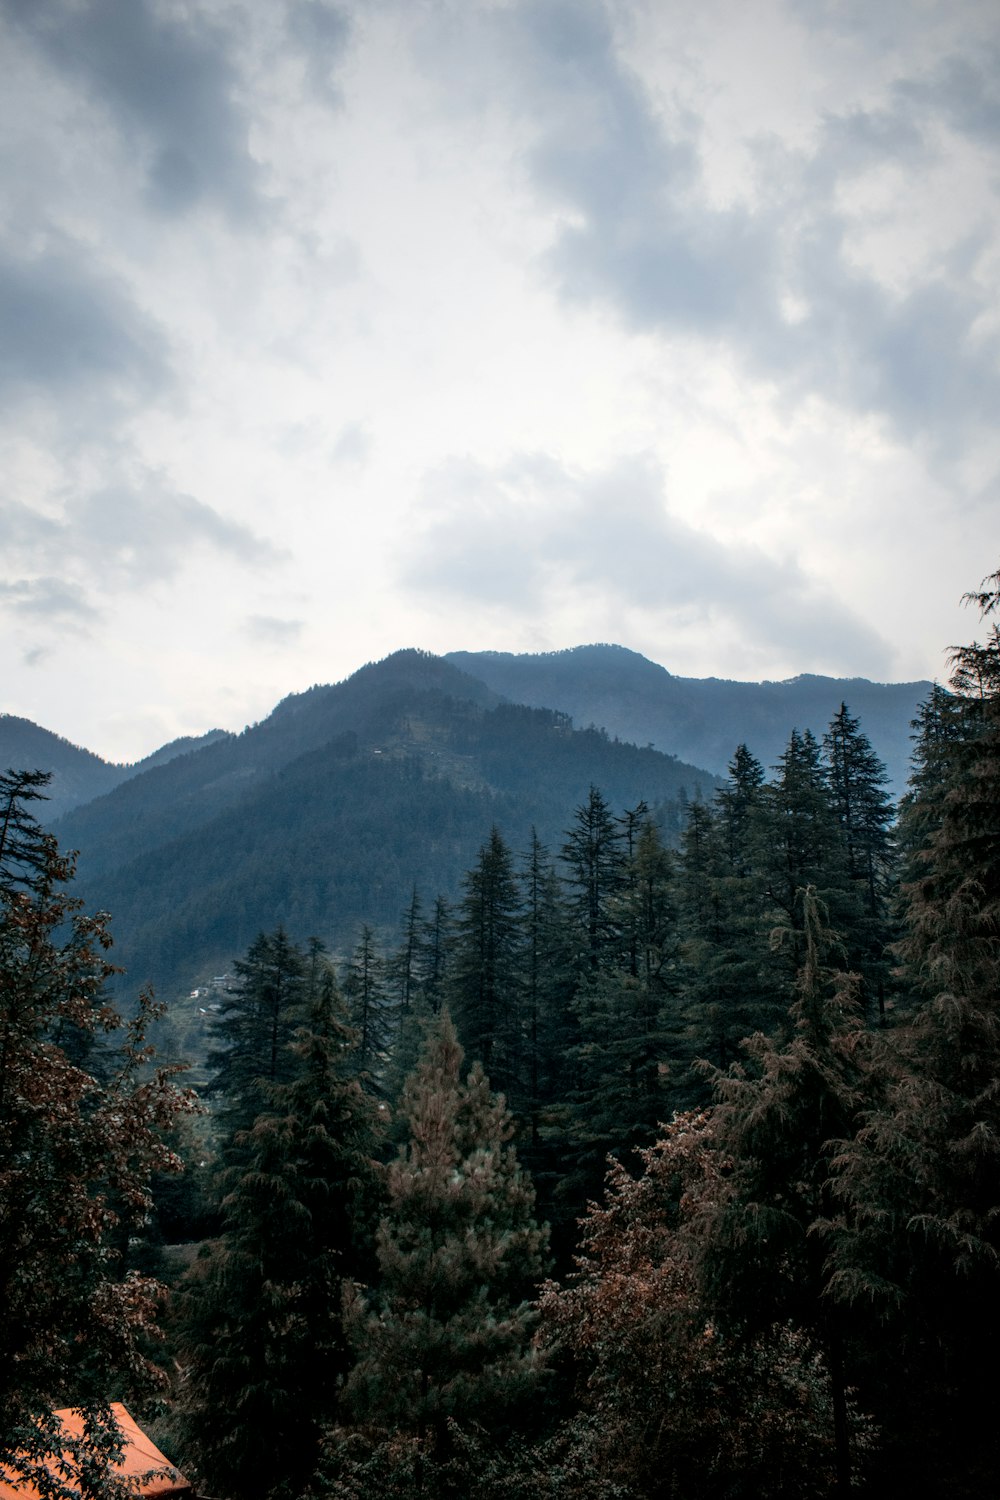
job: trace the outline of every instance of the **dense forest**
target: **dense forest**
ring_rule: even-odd
[[[794,730],[774,767],[735,745],[726,778],[667,828],[661,807],[615,802],[599,784],[562,814],[559,838],[486,826],[460,891],[447,900],[430,881],[412,886],[392,941],[375,913],[337,959],[274,904],[274,919],[249,941],[213,1001],[200,1100],[174,1066],[157,1071],[145,1038],[157,1006],[147,995],[125,1023],[108,1000],[108,923],[71,895],[73,867],[36,817],[45,776],[13,770],[0,780],[0,1470],[40,1477],[53,1441],[52,1406],[83,1405],[90,1421],[62,1483],[49,1474],[47,1495],[114,1495],[112,1400],[128,1400],[202,1494],[226,1499],[482,1497],[486,1500],[703,1500],[870,1495],[981,1497],[995,1493],[1000,1454],[993,1373],[1000,1295],[1000,573],[975,594],[987,639],[954,650],[951,690],[933,689],[916,715],[910,787],[897,808],[863,725],[844,703],[821,736]]]
[[[128,971],[174,1003],[209,976],[223,972],[260,932],[280,924],[302,936],[318,935],[332,948],[343,949],[364,922],[391,933],[414,885],[456,899],[461,877],[493,822],[512,839],[534,824],[543,836],[557,839],[567,813],[594,779],[611,799],[629,805],[645,797],[674,837],[688,799],[711,795],[716,777],[656,750],[617,742],[598,729],[576,730],[562,713],[500,702],[486,686],[426,652],[402,651],[360,670],[344,682],[288,697],[261,723],[129,779],[109,794],[75,810],[52,828],[62,846],[80,850],[78,884],[89,903],[114,913],[117,953]]]

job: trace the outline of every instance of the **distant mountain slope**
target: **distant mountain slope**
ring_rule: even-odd
[[[41,822],[50,823],[77,807],[103,796],[125,781],[156,765],[163,764],[224,736],[222,730],[213,730],[200,737],[182,737],[160,748],[141,761],[131,764],[112,763],[26,719],[0,713],[0,769],[43,770],[52,774],[45,801],[35,805]]]
[[[287,698],[259,725],[139,775],[60,821],[55,830],[63,844],[80,849],[80,886],[87,903],[113,912],[117,959],[128,966],[131,984],[152,980],[166,999],[243,952],[257,932],[283,922],[299,941],[315,934],[331,945],[350,943],[361,920],[394,928],[416,882],[429,904],[439,891],[454,898],[493,822],[521,850],[533,826],[555,846],[594,782],[618,809],[646,799],[677,824],[679,797],[712,794],[714,777],[656,751],[616,743],[597,731],[574,731],[563,714],[502,703],[488,687],[445,661],[416,652],[402,652],[360,671],[343,683]]]
[[[61,842],[84,851],[86,870],[94,873],[120,865],[134,850],[158,847],[203,824],[227,806],[241,801],[256,784],[267,779],[298,757],[350,732],[377,743],[383,723],[389,722],[414,692],[435,692],[482,704],[496,704],[500,698],[483,684],[438,657],[408,649],[364,667],[340,684],[318,686],[283,699],[266,719],[236,735],[225,735],[189,756],[173,758],[118,786],[110,803],[104,800],[77,809],[56,828]]]
[[[49,822],[74,806],[102,795],[119,783],[123,768],[110,763],[27,719],[3,713],[0,717],[0,770],[45,770],[52,774],[47,802],[34,804],[41,821]]]
[[[133,776],[159,765],[165,764],[179,756],[189,754],[219,740],[233,737],[229,732],[218,729],[213,729],[200,736],[184,736],[167,743],[137,762],[121,767],[127,773],[123,779],[129,779]]]
[[[577,726],[596,725],[627,741],[650,745],[722,775],[741,741],[768,767],[784,750],[792,727],[822,735],[842,701],[846,701],[887,766],[896,794],[903,790],[908,772],[910,720],[932,686],[927,682],[893,684],[805,675],[782,682],[757,683],[676,677],[638,653],[616,645],[590,645],[552,653],[450,652],[445,659],[482,679],[497,692],[517,702],[546,706],[568,712]]]

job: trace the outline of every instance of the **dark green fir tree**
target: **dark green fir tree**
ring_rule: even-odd
[[[853,934],[853,949],[848,960],[862,977],[862,1004],[870,1020],[884,1024],[891,966],[886,952],[891,936],[890,901],[895,882],[894,808],[887,795],[888,774],[858,722],[843,702],[823,738],[828,774],[846,852],[847,872],[858,898],[859,911]]]
[[[306,969],[305,956],[280,927],[270,934],[260,933],[244,957],[233,964],[237,982],[228,988],[214,1027],[213,1044],[207,1057],[211,1074],[206,1094],[218,1102],[216,1109],[222,1160],[226,1158],[236,1134],[250,1128],[265,1102],[268,1088],[289,1078],[294,1067],[287,1047],[301,1021]]]
[[[465,1050],[482,1064],[496,1084],[519,1107],[526,1093],[524,1037],[522,1031],[519,920],[521,901],[511,853],[495,826],[475,865],[465,878],[465,893],[458,909],[449,981],[450,1006]]]
[[[314,1478],[323,1430],[336,1418],[340,1391],[350,1360],[341,1314],[341,1289],[346,1279],[369,1274],[377,1209],[377,1107],[351,1072],[355,1040],[329,964],[314,962],[307,1020],[289,1051],[294,1076],[267,1090],[267,1107],[237,1139],[240,1160],[225,1173],[224,1232],[189,1273],[178,1294],[177,1330],[181,1379],[174,1433],[177,1454],[198,1474],[205,1492],[231,1500],[300,1495]]]
[[[1000,1326],[1000,712],[1000,639],[994,617],[985,640],[954,650],[953,702],[932,704],[909,818],[927,835],[925,846],[910,855],[903,893],[904,934],[897,947],[902,982],[915,998],[910,1022],[887,1037],[885,1097],[854,1141],[845,1144],[839,1159],[839,1190],[846,1205],[834,1237],[838,1292],[847,1300],[872,1303],[886,1320],[895,1353],[907,1373],[904,1387],[884,1377],[887,1464],[910,1495],[978,1496],[992,1492],[1000,1460],[995,1413],[995,1345]],[[972,598],[988,619],[1000,610],[1000,574],[991,576]]]
[[[721,1160],[728,1164],[721,1190],[706,1208],[702,1261],[703,1288],[708,1308],[731,1333],[745,1330],[749,1337],[786,1324],[806,1331],[823,1352],[830,1375],[839,1496],[850,1492],[853,1468],[849,1424],[845,1309],[830,1294],[831,1273],[821,1232],[835,1207],[831,1184],[833,1141],[851,1137],[866,1099],[868,1056],[855,976],[825,965],[824,957],[839,946],[835,935],[825,928],[825,912],[812,886],[799,893],[800,918],[788,934],[802,951],[787,1041],[758,1033],[745,1044],[747,1063],[713,1074],[716,1098],[711,1131]]]
[[[393,1047],[398,1038],[398,1023],[393,1002],[386,985],[386,965],[377,943],[374,931],[368,924],[364,924],[343,975],[343,989],[349,1016],[357,1037],[356,1067],[365,1084],[377,1093],[382,1091]]]

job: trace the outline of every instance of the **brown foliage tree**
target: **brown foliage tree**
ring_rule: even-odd
[[[176,1088],[171,1069],[150,1071],[146,1027],[159,1011],[147,994],[140,997],[135,1018],[126,1026],[104,995],[105,983],[114,970],[106,955],[111,943],[106,914],[88,915],[66,889],[74,867],[30,813],[48,778],[40,773],[9,771],[0,782],[0,1470],[36,1483],[45,1496],[117,1494],[108,1466],[119,1439],[109,1404],[114,1399],[139,1399],[158,1383],[159,1373],[148,1355],[160,1287],[124,1265],[128,1236],[141,1228],[150,1213],[152,1175],[181,1166],[164,1139],[177,1114],[190,1107],[190,1096]],[[64,1447],[53,1407],[85,1408],[85,1436],[66,1450],[69,1490],[44,1467],[44,1457]],[[125,1038],[116,1053],[106,1039],[121,1030]]]

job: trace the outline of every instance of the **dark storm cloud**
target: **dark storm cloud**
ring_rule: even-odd
[[[628,459],[595,476],[574,474],[544,455],[520,458],[496,473],[461,459],[430,476],[425,502],[430,518],[423,531],[408,543],[401,581],[417,592],[542,616],[563,590],[619,614],[633,607],[688,622],[733,621],[752,645],[786,648],[789,640],[814,667],[837,667],[861,658],[873,672],[888,668],[888,646],[844,606],[819,589],[794,561],[774,561],[757,548],[726,544],[670,515],[664,504],[664,476],[658,464],[645,457]]]
[[[53,66],[111,114],[123,136],[137,148],[146,168],[148,197],[163,213],[181,214],[203,202],[214,203],[239,220],[252,216],[256,208],[258,169],[248,150],[248,120],[233,96],[237,77],[231,59],[232,39],[204,15],[169,13],[145,0],[2,0],[4,11],[28,34]]]
[[[24,385],[57,388],[90,386],[94,380],[150,395],[170,380],[167,343],[161,332],[131,301],[124,287],[89,264],[82,248],[62,240],[34,257],[19,256],[0,246],[0,388],[8,392]]]
[[[833,205],[839,180],[877,162],[898,162],[913,173],[913,191],[920,194],[929,111],[985,134],[996,124],[996,96],[983,67],[951,58],[926,81],[898,82],[885,109],[827,118],[812,159],[774,151],[769,141],[757,145],[757,206],[717,207],[709,201],[698,151],[699,123],[684,114],[666,125],[633,73],[621,62],[604,7],[592,0],[533,0],[504,12],[503,35],[523,110],[535,119],[535,138],[524,161],[538,195],[561,213],[544,267],[564,301],[608,301],[632,328],[719,339],[745,359],[752,371],[802,394],[817,393],[850,409],[882,413],[901,435],[959,448],[971,423],[991,421],[1000,404],[1000,350],[995,339],[976,339],[975,324],[991,307],[986,292],[944,265],[915,290],[900,296],[857,265],[848,250],[848,223]],[[786,308],[789,293],[799,305],[794,318]]]

